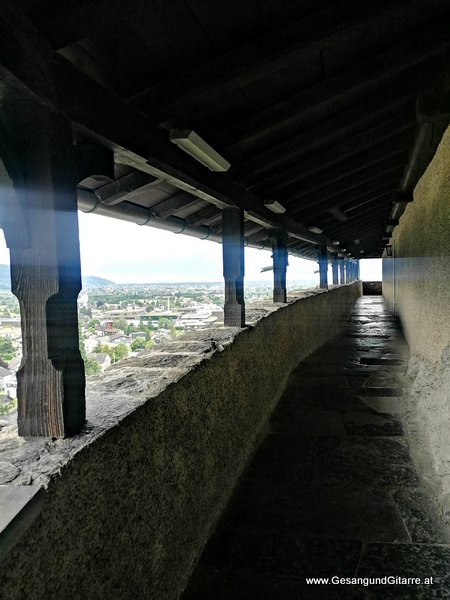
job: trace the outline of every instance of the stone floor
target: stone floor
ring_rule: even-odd
[[[396,321],[387,311],[380,296],[365,296],[357,302],[350,321],[342,335],[313,354],[293,371],[283,396],[271,420],[267,435],[248,466],[218,527],[208,544],[182,600],[225,600],[391,599],[450,599],[450,541],[448,533],[411,462],[401,420],[403,409],[407,348]],[[352,584],[306,585],[306,577],[343,578],[402,577],[433,578],[433,585],[376,585]]]

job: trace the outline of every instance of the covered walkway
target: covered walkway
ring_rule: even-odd
[[[297,600],[313,598],[397,599],[402,598],[450,598],[450,540],[429,496],[410,459],[406,432],[402,426],[406,400],[402,397],[409,380],[405,374],[408,352],[397,321],[387,311],[381,297],[368,296],[359,298],[349,322],[342,335],[313,354],[293,371],[283,396],[266,430],[266,435],[250,463],[218,528],[210,540],[182,600]],[[306,577],[341,578],[386,577],[433,578],[432,585],[306,585]]]

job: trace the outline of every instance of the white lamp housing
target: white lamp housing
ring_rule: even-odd
[[[186,130],[170,129],[170,141],[175,144],[199,162],[211,170],[224,172],[230,168],[231,164],[227,161],[196,133],[191,130]]]
[[[286,208],[283,205],[276,201],[271,199],[266,199],[265,201],[264,199],[264,204],[267,208],[273,212],[278,214],[282,214],[286,212]]]
[[[321,234],[323,231],[323,230],[315,226],[311,226],[307,228],[309,229],[308,230],[313,233],[317,234]]]

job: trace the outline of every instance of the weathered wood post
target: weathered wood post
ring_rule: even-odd
[[[341,285],[345,284],[345,273],[344,262],[344,258],[339,258],[339,267],[340,283]]]
[[[332,277],[333,285],[339,285],[338,263],[338,259],[336,255],[333,255],[332,260]]]
[[[350,282],[356,281],[355,280],[355,263],[354,259],[350,259]]]
[[[244,278],[244,218],[242,209],[233,207],[223,209],[222,214],[223,270],[225,285],[224,325],[228,326],[245,327]]]
[[[328,289],[328,250],[326,245],[321,245],[319,248],[319,265],[320,289]]]
[[[284,232],[279,230],[271,232],[272,250],[274,282],[273,293],[273,303],[287,303],[286,274],[288,262],[288,254],[287,247],[288,235]]]
[[[77,306],[77,297],[81,288],[81,279],[76,189],[77,179],[71,124],[63,117],[31,103],[17,122],[12,121],[0,143],[0,152],[14,185],[14,193],[10,193],[10,199],[22,216],[22,226],[27,229],[27,240],[19,235],[13,222],[6,219],[5,236],[10,249],[12,291],[19,300],[22,323],[23,357],[18,374],[18,420],[19,436],[65,437],[79,432],[85,422],[84,367],[79,348]]]
[[[348,258],[344,258],[344,283],[349,283],[349,262]]]

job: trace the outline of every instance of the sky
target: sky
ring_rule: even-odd
[[[82,270],[83,276],[92,275],[112,280],[117,283],[192,282],[209,282],[222,280],[222,244],[156,229],[97,215],[79,212],[80,246]],[[272,281],[273,276],[272,272],[261,273],[261,268],[271,265],[272,261],[270,251],[245,248],[245,276],[248,281]],[[287,277],[288,281],[307,280],[318,281],[317,262],[290,256]],[[376,260],[366,260],[361,263],[362,274],[366,274],[366,279],[381,279],[381,264],[378,269],[375,263],[382,263]],[[5,245],[3,236],[0,236],[0,264],[9,264],[9,252]]]

